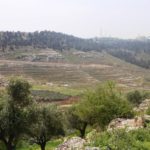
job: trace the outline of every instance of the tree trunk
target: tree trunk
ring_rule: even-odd
[[[41,149],[41,150],[45,150],[46,143],[43,143],[40,145]]]
[[[14,147],[11,143],[7,143],[6,148],[8,150],[15,150],[15,145]]]
[[[83,138],[84,138],[87,125],[87,123],[84,123],[83,127],[84,128],[80,129],[80,137]]]
[[[80,130],[80,137],[83,138],[84,138],[85,134],[85,130]]]
[[[6,150],[15,150],[15,148],[16,146],[12,144],[12,142],[11,141],[7,141],[5,138],[1,138],[2,142],[3,141],[6,148]]]

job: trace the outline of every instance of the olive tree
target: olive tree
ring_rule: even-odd
[[[37,111],[37,122],[33,124],[33,125],[30,129],[30,130],[29,134],[31,138],[31,142],[34,143],[38,144],[41,148],[41,150],[45,150],[46,143],[52,139],[53,138],[57,136],[65,135],[64,134],[64,133],[62,121],[62,115],[57,106],[53,105],[49,105],[47,106],[42,106],[38,107],[36,113]]]
[[[80,134],[80,137],[83,138],[84,138],[86,129],[88,125],[88,120],[85,119],[80,117],[80,113],[79,115],[77,104],[76,106],[73,106],[69,108],[66,112],[67,122],[68,127],[71,128],[78,130],[79,130]]]
[[[128,118],[134,117],[133,116],[134,114],[132,110],[132,106],[130,104],[125,98],[123,94],[117,89],[114,83],[110,82],[107,83],[102,85],[96,88],[95,90],[89,91],[86,92],[83,97],[79,103],[75,105],[76,110],[71,112],[74,112],[72,113],[70,113],[71,119],[68,116],[68,121],[71,123],[73,128],[80,130],[81,129],[77,126],[80,125],[76,122],[80,122],[85,123],[91,125],[95,125],[99,126],[101,130],[105,129],[110,122],[112,120],[119,117]],[[85,129],[87,128],[82,128]]]
[[[100,86],[94,91],[86,94],[84,99],[81,103],[80,106],[81,104],[80,108],[84,108],[85,109],[81,109],[81,116],[87,116],[90,118],[91,124],[98,124],[103,130],[110,122],[110,121],[116,118],[121,117],[125,118],[129,118],[133,117],[134,114],[133,113],[132,107],[129,102],[125,99],[124,95],[119,91],[113,82],[109,82]]]
[[[32,121],[33,119],[31,111],[32,112],[30,97],[30,84],[26,81],[22,79],[18,78],[15,78],[11,79],[8,85],[7,90],[8,95],[6,96],[5,97],[5,102],[0,108],[0,139],[5,145],[7,150],[15,150],[18,141],[22,135],[24,135],[28,129],[28,128],[32,123]]]

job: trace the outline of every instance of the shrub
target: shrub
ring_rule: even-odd
[[[138,105],[147,98],[149,97],[149,93],[143,92],[141,92],[137,90],[133,91],[132,91],[128,93],[127,92],[127,97],[128,101],[129,101],[133,104],[137,106]]]
[[[105,131],[100,133],[96,133],[92,141],[93,142],[88,145],[92,146],[96,146],[99,147],[103,150],[105,150],[109,147],[113,150],[149,150],[150,144],[150,128],[145,128],[143,129],[139,129],[127,132],[126,131],[125,129],[114,130],[111,132],[107,132]]]

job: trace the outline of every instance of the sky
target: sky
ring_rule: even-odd
[[[61,32],[74,35],[80,37],[86,38],[95,37],[106,37],[131,38],[135,38],[139,36],[150,36],[150,0],[0,0],[0,31],[24,31],[28,32],[46,30]]]

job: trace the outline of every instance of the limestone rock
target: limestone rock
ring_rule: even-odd
[[[133,119],[130,119],[118,118],[111,121],[108,127],[108,131],[111,131],[113,129],[121,129],[126,128],[128,130],[132,130],[136,129],[141,128],[144,126],[144,118],[142,117],[137,117]]]
[[[150,108],[150,99],[145,99],[139,106],[134,108],[134,111],[139,112],[145,112],[148,108],[149,106]]]
[[[58,146],[59,147],[55,149],[57,150],[83,150],[84,148],[85,140],[79,137],[74,137],[72,138],[67,140],[62,144]]]

